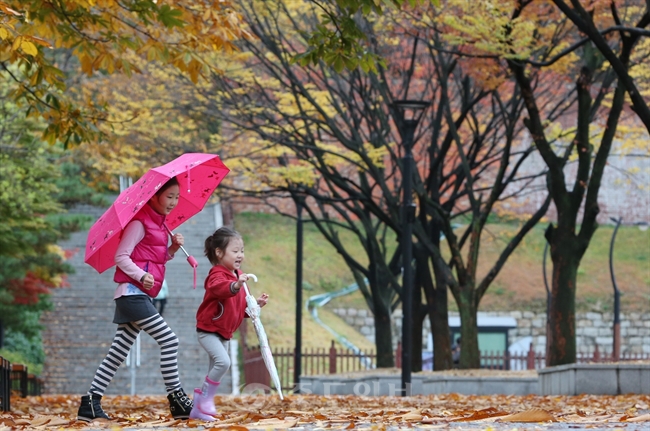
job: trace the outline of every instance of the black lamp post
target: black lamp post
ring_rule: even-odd
[[[550,344],[548,338],[550,335],[550,310],[552,299],[551,291],[548,284],[547,275],[546,265],[548,253],[549,245],[548,240],[545,240],[545,245],[543,255],[543,278],[546,291],[546,335],[547,339],[545,353],[546,351],[546,361],[550,356]]]
[[[295,341],[294,364],[294,393],[300,393],[301,362],[302,358],[301,352],[302,346],[302,286],[303,238],[303,227],[302,214],[303,204],[299,197],[296,201],[297,211],[297,229],[296,236],[297,240],[296,261],[296,320]]]
[[[618,361],[620,357],[620,341],[621,343],[620,334],[620,291],[617,285],[614,272],[613,259],[613,254],[615,238],[622,221],[621,216],[617,219],[610,217],[610,219],[616,224],[611,238],[609,254],[609,267],[614,293],[614,311],[613,334],[613,360]]]
[[[613,259],[613,254],[616,235],[619,228],[622,222],[622,217],[617,218],[610,217],[610,220],[616,224],[611,238],[609,254],[609,267],[614,293],[614,311],[613,334],[613,353],[612,351],[613,360],[618,361],[620,358],[621,340],[620,319],[620,292],[615,277]],[[637,226],[642,230],[647,230],[648,222],[638,222],[633,224]]]
[[[403,100],[396,100],[391,105],[396,122],[401,136],[404,155],[402,159],[403,179],[402,236],[400,240],[402,251],[403,276],[402,297],[402,396],[411,396],[412,347],[413,323],[412,319],[413,297],[412,243],[412,224],[415,219],[415,205],[412,200],[413,157],[412,153],[415,131],[426,109],[432,103],[423,101]]]

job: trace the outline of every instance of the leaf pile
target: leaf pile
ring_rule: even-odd
[[[623,424],[627,422],[650,425],[650,395],[603,396],[599,395],[564,396],[507,396],[503,395],[481,396],[446,394],[438,395],[403,397],[386,397],[289,395],[282,401],[276,396],[255,395],[215,397],[219,413],[216,422],[210,423],[193,420],[185,421],[173,420],[169,412],[166,396],[104,396],[103,408],[112,418],[111,422],[92,422],[93,429],[102,428],[117,430],[124,428],[148,429],[157,428],[168,430],[173,429],[200,428],[210,430],[222,430],[285,429],[309,425],[309,429],[339,429],[370,428],[380,430],[395,426],[420,429],[435,428],[460,422],[479,422],[488,427],[490,423],[534,423],[557,422],[577,425],[581,428],[591,428],[608,424]],[[0,414],[0,430],[54,430],[83,429],[90,425],[75,419],[80,397],[72,395],[50,395],[24,398],[12,397],[12,411]]]

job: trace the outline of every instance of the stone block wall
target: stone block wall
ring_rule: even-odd
[[[613,346],[613,313],[606,313],[589,312],[576,314],[576,339],[578,352],[589,354],[593,353],[597,344],[601,353],[611,353]],[[536,352],[544,353],[546,343],[546,313],[535,313],[527,311],[511,311],[509,312],[483,312],[481,315],[499,317],[513,317],[517,322],[517,327],[509,330],[508,337],[511,344],[525,337],[532,337],[533,347]],[[646,313],[621,313],[621,354],[650,354],[650,312]],[[349,308],[334,308],[334,312],[374,343],[374,319],[369,310]],[[395,345],[401,337],[402,315],[399,309],[393,315],[393,341]],[[426,346],[430,332],[429,320],[425,319],[424,323],[423,346]],[[450,316],[458,316],[458,313],[450,313]]]

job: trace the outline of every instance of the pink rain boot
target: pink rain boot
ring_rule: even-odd
[[[203,414],[213,416],[217,415],[216,409],[214,403],[214,397],[216,393],[218,387],[220,383],[213,381],[206,376],[206,378],[203,384],[199,395],[194,397],[196,398],[194,400],[196,409]]]
[[[202,396],[202,391],[198,388],[194,388],[194,404],[190,413],[190,418],[205,421],[211,422],[216,420],[216,418],[210,415],[204,414],[198,409],[198,403]]]

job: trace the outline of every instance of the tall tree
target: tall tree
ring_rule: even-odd
[[[172,66],[149,63],[145,60],[134,58],[134,62],[142,72],[129,78],[119,74],[96,76],[84,80],[83,87],[78,90],[78,99],[101,100],[106,107],[104,112],[106,120],[96,125],[102,136],[99,140],[83,143],[68,150],[68,154],[84,171],[98,187],[102,185],[110,190],[118,190],[118,176],[137,178],[153,166],[160,165],[186,152],[219,152],[218,136],[220,131],[219,121],[201,104],[195,101],[202,96],[198,90],[206,84],[202,80],[194,84],[188,76],[177,74]]]
[[[4,81],[0,87],[3,91],[0,100],[0,117],[3,125],[0,132],[0,218],[0,345],[3,341],[4,329],[24,334],[29,339],[39,333],[38,318],[40,311],[49,307],[47,302],[40,299],[52,289],[63,285],[63,276],[71,270],[64,262],[65,254],[55,243],[59,236],[55,223],[46,216],[63,211],[53,195],[57,190],[54,184],[57,176],[49,163],[48,152],[36,136],[42,127],[32,119],[25,119],[11,100],[6,97],[10,89]]]
[[[399,10],[418,5],[430,3],[437,5],[441,4],[439,0],[392,0],[385,2],[378,2],[371,0],[352,0],[329,2],[318,0],[309,0],[317,9],[318,13],[315,25],[308,35],[306,46],[299,52],[294,54],[294,59],[305,65],[323,62],[340,72],[345,68],[352,70],[359,68],[366,72],[377,72],[377,63],[382,62],[380,57],[372,48],[372,38],[365,32],[364,23],[365,19],[372,20],[381,15],[387,10],[395,9]]]
[[[204,58],[217,51],[229,51],[233,49],[232,40],[246,35],[229,1],[218,0],[174,0],[170,1],[140,0],[57,1],[45,0],[1,0],[0,5],[0,68],[6,72],[5,77],[19,84],[13,96],[21,105],[23,112],[42,116],[49,124],[43,135],[51,143],[58,139],[76,143],[97,138],[96,124],[104,119],[102,108],[95,100],[85,99],[80,103],[69,98],[65,91],[71,89],[65,73],[70,66],[88,75],[99,72],[111,74],[117,72],[129,75],[140,70],[129,54],[172,65],[195,80],[210,68]]]
[[[476,280],[481,236],[488,215],[500,200],[510,197],[527,181],[518,172],[522,163],[535,149],[513,150],[513,144],[521,140],[518,117],[522,110],[521,95],[502,79],[480,80],[475,68],[493,65],[459,61],[459,57],[445,54],[445,41],[433,33],[438,42],[418,34],[418,20],[399,22],[392,15],[381,21],[362,24],[377,54],[389,60],[385,67],[377,64],[377,73],[337,72],[323,62],[301,68],[289,61],[306,42],[302,37],[313,29],[318,17],[304,4],[277,2],[241,2],[241,13],[256,38],[242,43],[242,54],[229,63],[225,57],[219,65],[226,73],[213,76],[213,90],[214,112],[223,117],[227,140],[224,147],[234,168],[250,173],[250,181],[239,180],[236,186],[258,196],[280,191],[306,200],[309,216],[341,254],[356,278],[376,319],[377,351],[388,356],[378,362],[379,366],[392,366],[388,313],[395,305],[395,295],[403,295],[400,281],[401,249],[392,244],[401,232],[400,205],[402,174],[400,137],[388,105],[394,100],[414,95],[436,100],[416,138],[415,192],[419,209],[415,231],[417,266],[418,295],[424,289],[427,306],[416,300],[418,317],[428,311],[436,332],[436,367],[443,368],[451,365],[449,332],[446,317],[446,289],[450,285],[463,315],[467,347],[463,366],[479,366],[476,317],[480,300],[521,238],[545,211],[544,207],[521,227],[483,280]],[[341,229],[352,231],[364,246],[366,263],[357,259],[345,249],[338,236]],[[452,220],[468,215],[470,222],[457,238]],[[441,230],[454,254],[450,260],[440,247]],[[463,247],[468,247],[466,262],[461,256]],[[437,15],[437,25],[444,25],[442,16]],[[412,358],[422,357],[415,351]]]
[[[11,80],[0,78],[0,176],[0,273],[0,348],[6,341],[5,349],[18,349],[36,363],[43,360],[39,320],[41,312],[51,307],[49,296],[52,289],[66,286],[66,275],[72,272],[72,267],[65,262],[73,250],[63,250],[56,242],[88,224],[88,217],[63,213],[65,209],[77,203],[90,203],[103,204],[102,199],[85,186],[78,173],[71,165],[61,164],[63,151],[61,146],[51,146],[41,140],[40,136],[46,125],[37,118],[25,118],[24,114],[9,95],[14,89]]]
[[[626,136],[616,130],[622,120],[634,126],[635,118],[624,113],[631,107],[645,123],[643,102],[634,95],[638,92],[632,79],[645,64],[650,53],[649,45],[638,43],[644,33],[639,30],[648,25],[648,9],[632,1],[591,3],[586,13],[579,2],[572,1],[575,11],[554,7],[562,2],[506,2],[490,10],[495,19],[479,23],[461,17],[455,26],[467,32],[463,42],[471,45],[484,55],[496,55],[509,69],[523,97],[528,117],[523,121],[548,170],[547,185],[557,216],[557,221],[549,225],[545,235],[550,245],[553,268],[547,365],[555,365],[576,362],[575,317],[575,298],[579,265],[598,225],[597,218],[599,211],[598,197],[609,154],[616,141],[625,142]],[[552,73],[565,83],[559,90],[574,95],[575,104],[559,118],[561,126],[549,118],[555,111],[548,103],[548,93],[538,87],[539,78]],[[578,31],[565,23],[564,18],[575,12],[586,26]],[[611,53],[596,40],[610,33],[618,39],[610,41]],[[594,23],[605,26],[611,25],[610,30],[594,31]],[[555,131],[559,128],[564,130],[564,137],[558,137]],[[527,40],[527,45],[515,45],[516,40]],[[630,95],[631,105],[626,101],[626,94]],[[646,79],[636,81],[648,85]]]
[[[555,16],[572,22],[581,35],[579,42],[570,45],[560,52],[556,52],[549,61],[553,62],[573,51],[588,41],[599,51],[610,64],[630,98],[633,109],[650,133],[650,109],[644,91],[619,54],[623,45],[632,47],[642,39],[649,37],[650,13],[648,3],[619,1],[607,1],[601,2],[574,0],[550,0],[536,3],[547,7],[551,2],[556,8],[546,10]],[[311,35],[308,49],[295,57],[303,64],[324,60],[331,64],[338,64],[339,71],[344,67],[351,69],[359,67],[366,71],[372,68],[372,60],[380,59],[365,47],[370,43],[366,34],[361,30],[359,16],[371,18],[384,13],[384,5],[362,0],[328,3],[311,0],[323,10],[317,28]],[[405,12],[408,11],[406,2],[396,0],[390,5]],[[455,1],[446,1],[441,12],[446,13],[455,6]],[[496,10],[503,10],[501,6],[490,2],[480,3]],[[416,0],[407,2],[409,6],[425,5],[429,2]],[[608,16],[594,14],[594,10],[608,8]],[[530,0],[519,1],[523,7],[533,2]],[[627,12],[631,12],[636,16],[635,20],[629,20]],[[432,1],[433,5],[440,7],[439,1]],[[499,31],[487,39],[503,33]]]
[[[595,33],[589,31],[590,36],[597,39],[586,43],[582,49],[579,67],[573,71],[578,104],[574,117],[575,134],[562,153],[557,154],[548,139],[548,133],[544,126],[544,112],[540,110],[529,70],[545,65],[532,64],[528,67],[519,62],[510,61],[509,65],[524,95],[529,118],[526,124],[549,170],[548,188],[557,211],[557,223],[549,225],[546,234],[550,247],[553,264],[551,303],[549,319],[550,332],[547,336],[548,365],[559,365],[576,362],[575,315],[575,298],[577,287],[577,274],[580,263],[598,226],[597,218],[599,211],[598,197],[608,157],[616,139],[625,140],[624,136],[617,135],[617,129],[626,105],[626,91],[630,97],[635,111],[650,131],[650,118],[647,104],[641,100],[628,71],[636,65],[633,51],[638,39],[638,34],[617,33],[622,36],[616,54],[611,51],[602,53],[609,64],[603,62],[603,56],[594,47],[603,50]],[[647,26],[650,21],[647,3],[645,12],[639,13],[634,2],[622,2],[624,19],[634,27]],[[603,14],[611,13],[610,18],[617,24],[621,24],[618,6],[613,2],[607,6],[594,5],[590,13],[599,19],[608,19]],[[568,157],[577,157],[576,173],[572,180],[564,168]],[[522,9],[516,9],[513,15],[518,16],[526,5],[522,5]],[[640,57],[646,59],[649,52],[646,48]],[[596,121],[599,116],[605,120],[602,124]],[[584,19],[589,14],[580,14]]]
[[[618,85],[623,86],[631,101],[632,109],[643,123],[650,134],[650,110],[647,97],[645,99],[643,89],[639,87],[639,82],[634,80],[634,74],[630,72],[630,57],[636,45],[640,43],[643,38],[650,38],[650,30],[647,29],[650,24],[650,4],[646,1],[644,6],[636,2],[621,2],[611,1],[601,6],[597,3],[588,3],[584,4],[576,0],[571,0],[570,5],[561,0],[552,0],[558,9],[572,22],[585,38],[579,43],[584,43],[587,39],[592,46],[600,52],[618,78]]]

